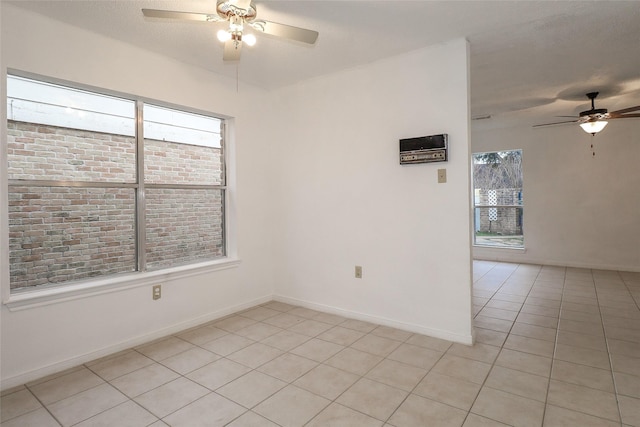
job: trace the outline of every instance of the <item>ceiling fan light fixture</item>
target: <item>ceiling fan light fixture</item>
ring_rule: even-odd
[[[605,128],[608,123],[608,122],[603,120],[599,120],[597,121],[591,121],[583,123],[580,124],[580,126],[584,131],[593,135],[600,132],[601,131]]]
[[[225,30],[222,30],[222,29],[217,32],[217,37],[219,41],[224,42],[225,42],[231,39],[231,33]]]
[[[242,41],[248,45],[250,47],[255,45],[256,43],[256,37],[252,34],[244,34],[242,38]]]

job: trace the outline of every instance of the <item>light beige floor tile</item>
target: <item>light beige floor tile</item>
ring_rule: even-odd
[[[3,397],[7,395],[12,394],[19,391],[25,390],[28,388],[24,385],[21,385],[9,388],[8,388],[4,390],[0,391],[0,397]]]
[[[520,313],[517,317],[516,322],[523,323],[542,327],[549,328],[557,328],[558,322],[558,318],[534,314],[526,313]]]
[[[127,401],[127,397],[109,384],[103,384],[93,388],[82,392],[52,404],[48,405],[48,409],[57,420],[64,426],[70,426],[78,423]]]
[[[602,369],[610,369],[609,355],[606,352],[594,350],[562,344],[558,344],[556,347],[555,358],[561,360],[574,363],[582,364]]]
[[[500,348],[492,345],[477,343],[472,346],[456,343],[451,346],[447,352],[448,354],[475,360],[487,363],[493,363],[499,352]]]
[[[515,350],[545,357],[552,357],[554,353],[554,342],[547,341],[515,335],[509,335],[503,347],[508,349]]]
[[[293,332],[287,330],[283,330],[283,331],[262,340],[262,343],[279,349],[283,351],[289,351],[294,348],[298,346],[311,339],[309,336],[304,335]]]
[[[210,393],[208,389],[198,384],[183,377],[163,385],[139,396],[133,399],[139,404],[155,415],[159,418],[163,418],[168,415]]]
[[[308,319],[312,319],[316,316],[320,314],[321,312],[314,310],[302,307],[295,307],[295,308],[289,311],[288,313],[294,315]]]
[[[343,350],[325,362],[326,364],[348,372],[350,372],[361,376],[365,374],[384,359],[382,357],[354,349],[349,347]]]
[[[462,427],[508,427],[508,425],[488,418],[477,415],[478,414],[469,413]]]
[[[430,372],[416,387],[412,392],[416,394],[436,401],[441,402],[466,411],[470,409],[482,385],[439,374],[435,372]]]
[[[378,325],[371,323],[359,320],[353,319],[347,319],[339,325],[341,326],[350,329],[365,333],[368,333],[375,329]]]
[[[315,337],[323,332],[327,331],[333,327],[333,325],[309,319],[308,319],[289,328],[290,331],[305,335],[312,337]]]
[[[186,377],[211,390],[215,390],[224,385],[249,372],[250,368],[227,359],[220,359],[186,375]]]
[[[410,344],[443,352],[447,350],[453,343],[447,340],[431,337],[419,334],[413,334],[408,340],[407,338],[406,344]]]
[[[161,364],[182,375],[184,375],[208,364],[220,358],[221,357],[211,352],[198,347],[196,347],[181,353],[170,357],[161,361]]]
[[[261,343],[255,343],[227,356],[227,358],[234,361],[254,369],[270,361],[284,353],[280,350]]]
[[[255,412],[272,421],[284,427],[293,427],[302,426],[314,417],[332,402],[293,385],[289,385],[254,408]]]
[[[496,296],[486,303],[487,307],[500,309],[505,310],[509,310],[517,312],[521,310],[523,304],[520,302],[513,302],[496,299]]]
[[[313,317],[313,321],[314,320],[333,325],[338,325],[342,323],[346,320],[348,320],[346,318],[341,316],[328,313],[326,313],[320,312],[319,314]]]
[[[78,393],[89,389],[104,383],[104,380],[85,367],[80,368],[82,369],[72,371],[72,372],[48,381],[30,387],[31,392],[45,405],[58,401]]]
[[[130,398],[137,396],[150,390],[174,380],[179,377],[179,374],[158,363],[154,363],[131,373],[119,377],[111,382],[112,385]]]
[[[256,323],[245,328],[238,330],[235,334],[251,339],[255,341],[260,341],[270,336],[282,331],[283,329],[275,326],[260,322],[261,323]]]
[[[330,400],[334,400],[347,389],[351,386],[360,378],[359,376],[327,365],[321,364],[316,367],[295,381],[294,385]]]
[[[251,408],[272,395],[287,385],[287,383],[257,371],[252,371],[216,390],[217,393],[247,408]]]
[[[242,415],[229,424],[227,424],[227,427],[279,427],[278,425],[255,413],[251,411],[248,411]]]
[[[183,333],[178,334],[177,337],[195,345],[201,345],[205,343],[210,342],[229,333],[225,331],[212,326],[204,326],[198,328],[192,329]]]
[[[619,372],[614,373],[618,393],[631,397],[640,398],[640,377]]]
[[[322,362],[336,354],[344,348],[344,346],[315,338],[310,339],[312,340],[307,341],[289,352],[318,362]]]
[[[583,334],[567,331],[560,330],[558,333],[557,343],[560,344],[591,349],[606,352],[607,350],[607,345],[603,336],[599,336]]]
[[[602,323],[592,323],[586,322],[579,320],[572,320],[565,318],[561,318],[558,325],[558,329],[561,331],[566,331],[579,333],[598,336],[604,336],[604,331]]]
[[[194,345],[176,337],[170,337],[150,344],[137,347],[136,350],[146,356],[156,361],[160,361],[176,354],[181,353],[194,347]]]
[[[518,312],[509,310],[505,310],[496,308],[493,308],[485,306],[480,312],[479,314],[486,317],[504,320],[511,321],[515,321],[516,317],[518,316]]]
[[[149,412],[131,400],[125,402],[106,411],[92,417],[76,425],[78,427],[109,427],[113,426],[124,427],[135,427],[148,426],[158,419]]]
[[[466,412],[441,403],[412,394],[406,399],[392,416],[389,421],[390,424],[398,426],[424,426],[435,425],[445,427],[449,426],[454,427],[460,426],[464,421],[466,416]]]
[[[366,334],[362,332],[340,326],[336,326],[320,334],[317,338],[337,344],[345,346],[349,346]]]
[[[474,319],[474,324],[479,327],[496,331],[508,333],[513,325],[513,321],[498,319],[485,316],[478,314]]]
[[[545,357],[508,349],[502,349],[501,352],[496,360],[496,365],[518,370],[542,376],[549,376],[551,371],[552,359]]]
[[[278,327],[286,329],[305,321],[306,319],[302,317],[296,316],[287,313],[283,313],[276,316],[264,320],[264,324],[265,323]]]
[[[274,300],[264,304],[261,306],[281,312],[287,312],[297,307],[297,306]]]
[[[47,410],[41,407],[41,408],[16,417],[2,423],[2,427],[59,427],[60,425]]]
[[[253,340],[233,334],[228,334],[200,346],[205,349],[211,351],[221,356],[226,356],[244,348],[254,343]]]
[[[562,303],[558,300],[553,300],[532,296],[528,296],[526,300],[524,305],[536,305],[546,307],[559,309]]]
[[[632,357],[624,355],[614,354],[610,355],[614,371],[619,372],[625,373],[637,376],[640,376],[640,357]]]
[[[592,388],[612,393],[614,392],[614,386],[612,374],[610,370],[596,368],[585,365],[577,364],[563,361],[558,359],[553,362],[552,373],[551,377],[556,380]]]
[[[544,403],[487,387],[483,387],[480,392],[471,410],[474,413],[509,425],[525,427],[533,426],[538,427],[542,424],[544,409]]]
[[[289,383],[294,381],[318,365],[318,362],[290,353],[286,353],[258,368],[259,371]]]
[[[622,422],[626,425],[636,426],[640,426],[640,399],[635,398],[626,396],[619,396],[619,400],[620,410],[622,418]]]
[[[549,404],[600,417],[619,422],[619,417],[615,394],[554,380],[551,380],[550,383],[547,401]]]
[[[372,334],[381,337],[403,342],[413,335],[411,332],[406,331],[386,326],[379,326],[370,332]]]
[[[451,355],[445,354],[432,369],[433,372],[468,381],[478,384],[482,384],[489,372],[491,365],[486,363]]]
[[[394,340],[369,334],[363,337],[350,346],[351,348],[362,351],[379,356],[384,357],[388,356],[392,352],[401,345],[401,342]]]
[[[548,377],[539,376],[524,372],[499,366],[494,366],[485,382],[486,386],[506,392],[531,399],[540,401],[544,403],[546,399],[547,390],[549,381]]]
[[[388,359],[397,361],[424,369],[431,369],[443,355],[443,351],[434,350],[411,344],[402,344],[387,357]]]
[[[40,403],[28,389],[22,389],[16,392],[3,396],[0,400],[0,421],[4,422],[5,421],[19,416],[35,410],[42,407]]]
[[[496,346],[501,347],[504,343],[508,334],[504,332],[500,332],[482,328],[476,326],[475,331],[475,336],[476,342]]]
[[[400,405],[406,397],[408,393],[381,383],[364,378],[362,378],[340,396],[336,402],[355,410],[380,420],[386,420]]]
[[[509,302],[518,303],[521,305],[525,302],[526,298],[526,296],[511,294],[507,292],[497,291],[499,292],[496,292],[492,299],[496,301],[504,301]]]
[[[183,407],[165,418],[166,423],[173,427],[221,427],[226,425],[231,421],[244,413],[246,409],[239,405],[215,393],[211,393]]]
[[[256,321],[245,317],[236,315],[232,315],[220,320],[213,323],[213,326],[226,331],[232,333],[256,323]]]
[[[104,379],[108,381],[112,380],[120,376],[134,371],[155,362],[153,360],[133,350],[124,353],[116,357],[109,358],[97,364],[88,365],[92,371]]]
[[[556,341],[557,329],[553,328],[549,328],[523,323],[516,321],[513,326],[511,330],[511,334],[553,342]]]
[[[358,412],[336,403],[332,403],[315,417],[312,421],[305,425],[305,427],[324,427],[328,426],[335,427],[377,427],[382,426],[383,422]]]
[[[85,370],[87,369],[85,365],[80,365],[61,371],[59,371],[54,373],[27,383],[18,387],[25,388],[25,386],[31,389],[35,386],[40,384],[46,382],[62,377],[75,372]],[[4,390],[0,395],[4,395],[8,391],[10,392],[11,390]],[[119,353],[124,355],[124,352]],[[87,365],[91,363],[90,361]]]
[[[559,307],[548,306],[532,304],[533,303],[524,303],[520,313],[551,317],[558,318],[560,314],[560,310]]]
[[[280,311],[276,310],[263,306],[259,306],[244,311],[239,313],[238,314],[244,317],[247,317],[253,320],[258,321],[263,321],[267,319],[275,316],[282,313]]]
[[[545,410],[544,427],[566,427],[570,426],[591,427],[619,427],[619,423],[601,418],[559,407],[552,405],[547,405]]]
[[[620,354],[629,356],[634,357],[638,357],[640,354],[640,343],[625,341],[614,339],[609,339],[608,337],[607,341],[610,354]]]
[[[393,387],[410,392],[426,374],[427,370],[392,360],[385,359],[367,373],[366,377]]]
[[[600,311],[597,304],[597,300],[594,301],[595,304],[583,304],[565,301],[563,301],[562,310],[576,311],[581,312],[590,313],[600,315]],[[565,297],[566,300],[566,294]]]

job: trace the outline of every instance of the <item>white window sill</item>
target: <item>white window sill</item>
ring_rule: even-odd
[[[174,280],[225,269],[234,268],[241,264],[239,259],[224,258],[219,260],[211,261],[148,272],[138,272],[113,276],[106,278],[66,285],[55,286],[12,293],[4,303],[10,311],[16,311],[34,308],[113,292],[117,292],[158,283],[163,281]]]

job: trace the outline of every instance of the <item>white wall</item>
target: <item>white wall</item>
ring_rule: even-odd
[[[474,248],[474,256],[481,259],[632,271],[640,271],[640,173],[638,167],[640,163],[640,122],[633,120],[612,120],[604,131],[593,139],[596,156],[592,156],[590,146],[593,138],[575,125],[540,128],[517,128],[472,132],[472,152],[523,148],[524,202],[524,220],[525,250]]]
[[[270,196],[272,169],[270,141],[263,130],[269,128],[272,117],[258,106],[267,104],[266,92],[242,85],[236,94],[236,82],[223,79],[206,71],[181,64],[142,50],[21,10],[3,2],[1,6],[2,30],[2,81],[4,86],[6,67],[204,110],[236,118],[235,145],[237,191],[232,198],[232,210],[236,212],[237,248],[241,264],[236,268],[198,275],[176,281],[163,280],[163,295],[160,301],[151,301],[151,285],[112,293],[13,312],[3,305],[1,309],[2,388],[6,388],[82,362],[100,355],[133,345],[177,329],[226,314],[238,308],[269,300],[273,292],[274,262],[271,249],[273,212]],[[1,242],[2,271],[0,279],[5,295],[8,288],[8,249],[6,231],[6,175],[0,181],[0,197],[2,201]],[[7,129],[2,118],[3,136]]]
[[[458,40],[303,83],[279,91],[284,117],[281,125],[289,135],[278,142],[279,180],[281,215],[281,275],[277,279],[276,294],[292,302],[462,342],[471,343],[471,288],[468,99],[468,57],[466,40]],[[446,163],[399,166],[398,139],[448,132],[450,140],[450,160]],[[437,184],[437,168],[447,168],[448,183]],[[363,279],[354,279],[354,265],[363,266]]]

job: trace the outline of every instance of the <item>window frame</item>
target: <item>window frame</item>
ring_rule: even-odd
[[[471,159],[472,195],[472,220],[473,218],[472,246],[476,248],[489,249],[524,251],[526,250],[525,244],[524,219],[524,201],[522,197],[524,185],[524,173],[522,169],[523,154],[524,150],[520,148],[515,149],[495,150],[481,151],[471,153]],[[507,153],[510,152],[520,152],[521,174],[522,185],[520,189],[520,204],[476,204],[476,185],[474,173],[475,163],[475,156],[480,154]],[[521,209],[521,214],[515,218],[520,220],[520,226],[522,230],[522,246],[495,245],[481,244],[477,243],[477,220],[478,216],[476,212],[479,209],[493,209]]]
[[[10,187],[19,185],[61,187],[104,188],[133,188],[135,192],[135,210],[136,268],[133,272],[113,274],[96,278],[76,280],[52,284],[21,288],[11,291],[9,269],[0,278],[3,303],[12,311],[36,307],[53,303],[155,284],[160,280],[173,280],[218,270],[236,267],[239,263],[235,241],[235,219],[232,193],[235,186],[232,145],[234,119],[220,114],[136,95],[124,93],[7,68],[3,74],[4,98],[2,131],[5,143],[1,152],[0,181],[8,196]],[[136,182],[100,182],[65,180],[10,180],[8,176],[6,89],[8,76],[14,76],[133,101],[135,105],[135,151]],[[182,189],[188,188],[221,190],[222,221],[223,256],[215,258],[151,270],[147,270],[145,255],[146,249],[145,188]],[[152,184],[144,182],[144,123],[143,110],[145,104],[211,117],[220,120],[221,184]],[[2,240],[8,244],[9,224],[8,219],[9,205],[5,203],[6,209],[2,208]],[[7,251],[1,263],[9,265],[9,252],[7,244]]]

